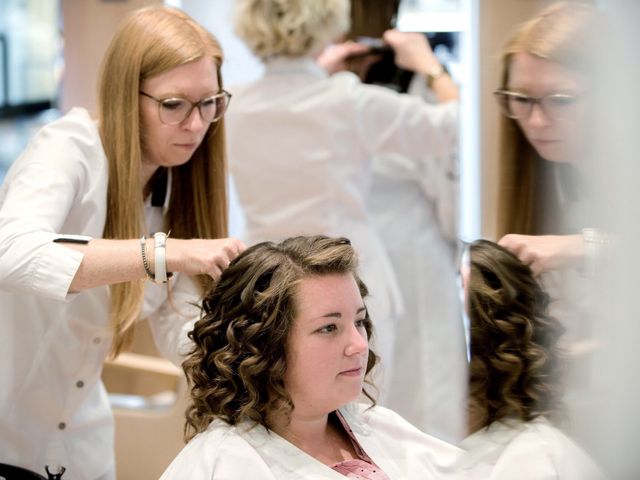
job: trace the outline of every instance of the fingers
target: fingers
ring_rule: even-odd
[[[512,234],[507,234],[498,241],[499,245],[510,251],[525,265],[531,269],[535,277],[544,271],[546,260],[544,254],[536,243],[536,237],[524,235]]]
[[[225,238],[227,239],[211,240],[216,243],[211,251],[206,273],[210,276],[217,282],[220,278],[222,273],[239,254],[247,248],[241,240],[234,238]]]

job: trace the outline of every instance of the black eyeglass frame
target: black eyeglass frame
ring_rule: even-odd
[[[162,99],[157,98],[139,89],[140,94],[156,102],[158,106],[158,115],[161,122],[167,125],[178,125],[191,116],[193,109],[197,107],[200,117],[203,121],[211,124],[219,121],[225,114],[229,106],[232,96],[232,94],[225,90],[222,90],[216,94],[205,98],[197,102],[192,102],[184,97],[169,97]],[[161,111],[163,103],[169,101],[174,101],[176,100],[184,101],[189,103],[190,107],[183,119],[177,122],[172,122],[170,123],[163,121]],[[201,109],[203,102],[218,98],[226,98],[225,106],[223,112],[218,116],[210,121],[205,119]]]
[[[548,107],[545,107],[544,101],[550,98],[569,100],[574,101],[578,99],[581,95],[564,93],[555,93],[539,97],[535,97],[518,92],[516,92],[504,89],[496,89],[493,93],[500,107],[502,113],[509,118],[516,120],[526,118],[528,118],[533,110],[534,105],[538,104],[546,116],[555,119],[559,119],[564,118],[550,112]],[[529,102],[526,113],[526,115],[514,115],[510,110],[508,104],[509,98],[525,99]]]

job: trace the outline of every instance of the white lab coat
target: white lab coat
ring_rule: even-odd
[[[381,87],[362,84],[355,75],[345,72],[329,76],[310,59],[277,59],[267,62],[264,76],[255,82],[232,89],[233,100],[226,118],[230,169],[234,179],[239,201],[246,218],[246,241],[250,244],[265,240],[280,240],[290,236],[305,234],[341,235],[350,238],[360,257],[362,277],[371,292],[367,303],[376,331],[372,346],[382,358],[383,367],[389,372],[393,370],[394,321],[403,311],[401,295],[395,275],[383,245],[372,224],[368,211],[372,158],[382,153],[397,153],[429,162],[437,157],[447,159],[457,146],[457,105],[433,106],[407,95],[400,95]]]
[[[466,394],[466,350],[457,283],[456,253],[458,232],[459,178],[455,158],[436,158],[425,160],[426,152],[415,158],[396,155],[376,156],[373,163],[373,184],[369,204],[374,225],[386,249],[397,277],[402,294],[405,311],[397,323],[395,343],[394,366],[390,392],[385,404],[425,432],[451,442],[457,442],[464,438]],[[424,77],[415,75],[409,89],[409,94],[428,100],[429,93]]]
[[[466,452],[462,465],[462,472],[470,478],[493,480],[585,480],[602,479],[603,475],[586,453],[581,449],[565,434],[542,417],[529,422],[510,420],[502,422],[495,422],[488,427],[480,430],[467,437],[460,445]]]
[[[45,465],[63,465],[68,470],[64,478],[89,479],[112,476],[114,471],[113,438],[113,418],[105,389],[101,381],[102,366],[111,346],[112,334],[109,324],[110,297],[108,287],[98,287],[75,294],[67,293],[83,254],[51,241],[62,234],[79,234],[97,238],[102,237],[106,217],[107,163],[96,125],[85,110],[75,109],[39,131],[23,154],[11,167],[0,190],[0,367],[0,462],[22,466],[43,474]],[[149,284],[145,291],[144,317],[148,316],[155,340],[162,353],[177,363],[187,340],[186,334],[197,317],[196,309],[185,305],[198,299],[198,289],[190,278],[178,274],[172,287],[173,304],[184,306],[180,317],[168,304],[166,287]],[[154,207],[146,205],[147,225],[150,231],[163,229],[163,207]]]
[[[163,474],[160,480],[234,480],[238,479],[285,480],[315,480],[326,479],[345,480],[343,476],[304,452],[273,432],[268,432],[261,424],[252,428],[250,423],[242,423],[236,426],[230,426],[220,420],[215,420],[206,431],[193,438],[178,455]],[[459,478],[458,463],[461,452],[458,448],[423,433],[390,410],[378,406],[367,410],[368,404],[350,404],[340,410],[360,445],[370,458],[393,480],[401,480]]]

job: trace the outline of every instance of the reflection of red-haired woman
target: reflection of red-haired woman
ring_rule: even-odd
[[[589,155],[590,83],[593,51],[589,42],[596,18],[592,7],[579,3],[562,3],[551,7],[519,27],[504,47],[502,84],[495,94],[502,110],[500,162],[502,176],[499,191],[498,234],[503,235],[499,243],[512,251],[537,274],[572,267],[580,267],[593,244],[603,240],[594,230],[580,231],[587,226],[579,218],[587,193],[585,165]]]

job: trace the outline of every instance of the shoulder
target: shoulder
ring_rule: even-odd
[[[465,439],[462,445],[468,452],[467,467],[481,471],[489,467],[493,478],[508,478],[510,474],[520,478],[549,478],[588,479],[600,478],[598,470],[590,458],[566,435],[542,417],[529,422],[497,422]],[[526,476],[520,476],[526,471]]]
[[[162,476],[161,480],[189,478],[191,480],[217,479],[224,480],[238,478],[270,478],[269,469],[257,452],[243,437],[237,426],[231,426],[220,420],[215,420],[206,431],[197,435],[189,442],[172,462]]]
[[[458,478],[459,464],[462,451],[456,447],[429,435],[419,430],[393,411],[379,406],[371,407],[360,404],[350,404],[340,410],[361,447],[382,470],[391,478]]]
[[[23,171],[33,170],[38,171],[40,176],[49,176],[53,178],[63,177],[75,182],[83,182],[90,178],[103,177],[107,166],[106,158],[96,123],[91,118],[86,109],[74,108],[70,112],[41,128],[33,137],[24,151],[13,164],[8,174],[8,178]]]
[[[79,144],[84,144],[88,146],[95,146],[96,142],[100,143],[98,129],[96,122],[91,118],[89,112],[82,108],[72,108],[68,113],[45,126],[39,131],[36,138],[40,136],[51,139],[68,140],[73,141]]]
[[[559,472],[570,476],[567,478],[583,478],[587,479],[600,478],[601,474],[593,461],[589,456],[576,442],[560,429],[554,426],[544,418],[540,418],[531,422],[528,430],[532,438],[538,439]],[[565,475],[561,475],[563,479]]]
[[[449,460],[457,459],[461,452],[459,448],[430,435],[420,430],[394,411],[378,405],[373,407],[360,403],[352,403],[339,410],[356,433],[361,433],[374,435],[384,443],[402,446],[414,445],[424,450],[425,454]]]
[[[35,135],[23,155],[33,161],[38,161],[42,163],[63,163],[83,159],[88,162],[104,160],[104,152],[97,125],[85,109],[74,108],[67,114],[41,128]]]

